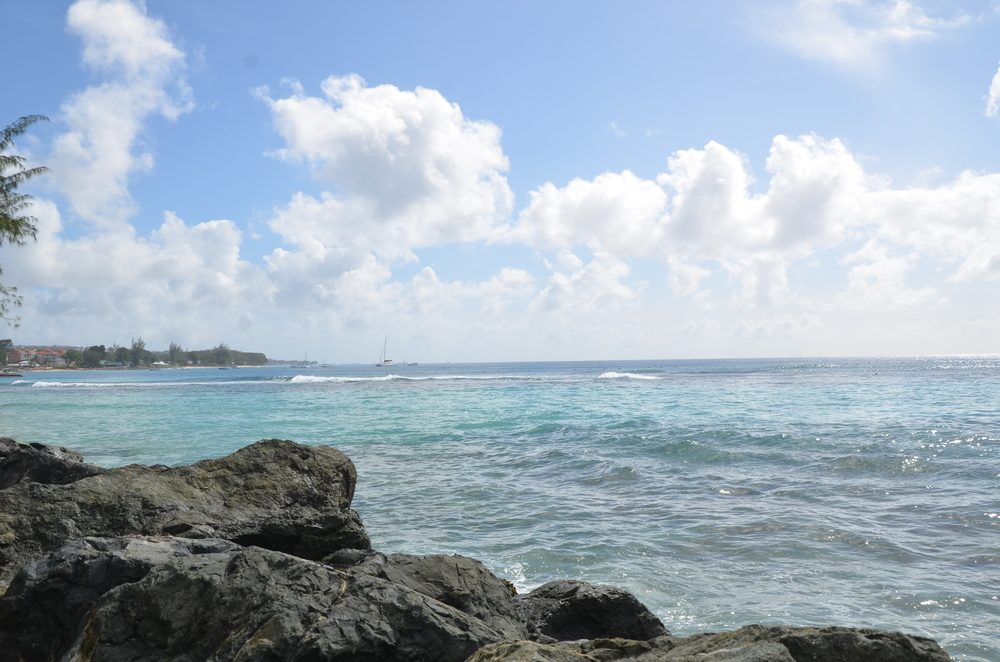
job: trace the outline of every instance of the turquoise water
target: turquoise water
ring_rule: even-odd
[[[731,628],[751,622],[868,625],[934,636],[959,660],[1000,661],[1000,358],[915,358],[422,365],[383,369],[367,366],[34,373],[0,382],[0,435],[73,447],[97,464],[184,463],[227,453],[260,438],[276,437],[339,446],[354,460],[360,473],[355,503],[377,547],[384,551],[461,553],[475,557],[525,589],[562,576],[616,584],[635,592],[676,634]]]

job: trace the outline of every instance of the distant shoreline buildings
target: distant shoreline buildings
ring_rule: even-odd
[[[23,345],[14,345],[11,339],[1,339],[0,344],[0,366],[22,369],[69,368],[105,369],[182,367],[189,366],[260,366],[269,364],[268,356],[259,352],[247,352],[231,349],[225,343],[206,350],[184,350],[175,343],[171,343],[169,350],[155,351],[146,350],[142,339],[133,340],[131,347],[95,345],[87,347],[58,345],[39,346]]]

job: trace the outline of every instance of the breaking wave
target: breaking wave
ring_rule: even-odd
[[[648,381],[651,380],[657,380],[662,379],[659,376],[639,374],[626,372],[615,372],[611,371],[609,372],[605,372],[599,375],[597,379],[621,379],[644,380]]]

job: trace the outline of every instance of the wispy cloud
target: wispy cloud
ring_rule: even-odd
[[[863,0],[799,0],[791,5],[769,5],[761,15],[762,19],[758,26],[764,39],[801,57],[852,67],[870,64],[881,56],[884,49],[895,44],[934,39],[942,33],[961,27],[973,19],[963,12],[949,17],[931,17],[916,3],[906,0],[867,2]]]
[[[626,137],[627,133],[626,128],[622,127],[615,121],[611,121],[609,124],[609,128],[612,133],[620,138]]]

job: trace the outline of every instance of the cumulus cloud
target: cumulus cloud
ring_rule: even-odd
[[[860,238],[876,238],[884,245],[937,260],[951,282],[971,282],[1000,278],[1000,175],[967,173],[937,186],[893,188],[885,178],[869,174],[841,141],[809,135],[796,138],[776,136],[765,165],[769,178],[763,192],[755,192],[756,184],[746,157],[714,141],[699,149],[679,150],[668,158],[665,171],[651,180],[628,173],[607,173],[590,180],[574,180],[562,188],[548,182],[535,190],[509,236],[542,248],[569,250],[582,246],[596,247],[618,258],[658,256],[667,268],[667,283],[677,296],[704,297],[701,283],[708,281],[713,266],[730,277],[743,304],[763,306],[790,301],[795,291],[788,268],[822,251],[845,247]],[[874,302],[872,282],[884,293],[889,284],[900,286],[912,262],[886,253],[869,252],[852,263],[855,298]],[[898,305],[913,305],[933,299],[925,293],[895,296]],[[881,261],[894,266],[877,277],[864,265]]]
[[[830,62],[851,67],[869,65],[876,61],[885,47],[895,44],[932,39],[945,32],[967,24],[971,19],[968,15],[960,14],[948,17],[934,17],[929,15],[916,3],[906,0],[865,2],[861,0],[799,0],[790,6],[783,3],[768,6],[758,15],[763,18],[757,28],[765,39],[802,57]]]
[[[661,257],[669,268],[668,283],[675,294],[693,296],[699,291],[698,284],[711,273],[697,262],[715,261],[736,281],[744,302],[767,304],[781,299],[788,292],[786,270],[789,261],[808,255],[819,244],[840,239],[857,214],[858,197],[874,184],[842,142],[809,135],[796,138],[776,136],[765,167],[770,177],[766,193],[753,193],[755,183],[746,156],[712,140],[703,148],[679,150],[667,159],[666,170],[654,179],[643,179],[630,172],[606,173],[588,181],[577,179],[560,188],[549,182],[536,189],[509,236],[539,247],[570,249],[576,246],[593,245],[619,257]]]
[[[67,198],[73,211],[91,223],[105,227],[123,224],[134,212],[134,203],[128,191],[128,177],[135,172],[147,172],[153,168],[153,156],[139,145],[144,121],[154,114],[173,120],[192,108],[191,92],[184,77],[185,55],[170,39],[164,22],[148,16],[143,5],[119,0],[78,0],[67,12],[67,29],[83,41],[82,63],[104,80],[72,96],[61,108],[60,119],[67,129],[56,138],[50,161],[56,184]]]
[[[264,89],[257,93],[269,106],[276,129],[286,145],[274,152],[281,159],[310,164],[321,184],[332,187],[317,198],[300,192],[271,222],[271,229],[296,246],[315,242],[333,255],[361,257],[368,250],[390,261],[412,257],[412,249],[447,242],[469,242],[488,239],[508,220],[514,200],[506,179],[508,160],[500,145],[501,130],[490,122],[467,120],[459,107],[434,90],[423,88],[407,91],[391,85],[368,86],[358,75],[328,77],[322,84],[323,97],[307,96],[301,85],[293,83],[291,96],[272,99]]]
[[[557,187],[551,183],[546,183],[531,193],[529,205],[520,212],[517,225],[510,238],[543,247],[565,247],[595,241],[620,255],[643,255],[653,251],[662,242],[660,217],[664,212],[667,199],[666,193],[654,182],[642,179],[627,170],[621,173],[605,173],[591,180],[574,179],[564,187]]]
[[[866,198],[862,218],[884,241],[900,246],[911,247],[922,255],[941,260],[956,267],[946,278],[953,283],[1000,279],[1000,174],[983,174],[963,172],[954,180],[932,188],[886,189],[871,192]]]
[[[993,78],[989,89],[985,111],[987,116],[996,118],[1000,113],[1000,69],[999,67]]]
[[[558,255],[556,261],[547,265],[552,272],[545,286],[530,304],[531,311],[586,313],[597,310],[608,310],[637,298],[637,291],[622,281],[631,273],[628,264],[606,252],[596,250],[592,259],[586,263],[570,250],[561,250]]]
[[[230,220],[216,220],[189,225],[170,212],[165,213],[162,225],[147,238],[139,238],[130,233],[100,233],[69,240],[63,236],[63,220],[55,203],[43,200],[35,202],[31,213],[39,219],[37,241],[5,254],[4,260],[23,288],[32,290],[22,314],[26,325],[31,323],[45,329],[44,319],[60,319],[58,334],[71,327],[83,339],[99,340],[109,327],[126,337],[142,335],[165,346],[168,341],[186,337],[190,342],[218,343],[222,334],[242,335],[253,326],[255,309],[264,309],[269,302],[271,288],[262,269],[239,258],[241,234]],[[54,337],[50,341],[66,340]]]

